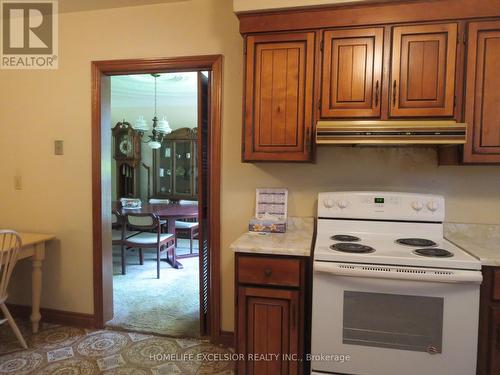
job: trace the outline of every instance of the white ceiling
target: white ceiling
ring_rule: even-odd
[[[154,106],[154,79],[150,74],[144,75],[135,75],[111,76],[111,103],[113,108],[142,107],[150,107]],[[159,76],[157,80],[158,106],[174,102],[180,105],[187,103],[192,103],[193,99],[197,94],[197,72],[181,72],[179,73],[164,73]]]
[[[189,0],[59,0],[59,12],[63,13],[83,11],[103,9],[107,9],[123,7],[140,6],[161,3],[171,3],[176,2],[191,1]]]

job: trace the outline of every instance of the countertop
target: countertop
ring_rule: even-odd
[[[478,224],[454,223],[445,223],[444,231],[446,239],[480,259],[483,266],[500,266],[500,225]]]
[[[310,256],[313,247],[314,221],[313,217],[289,217],[287,223],[287,229],[285,233],[278,233],[260,234],[256,232],[248,232],[243,234],[235,241],[230,245],[231,249],[236,252],[267,254],[293,256]]]

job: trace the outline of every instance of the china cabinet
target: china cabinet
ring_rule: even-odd
[[[161,147],[153,152],[153,197],[160,198],[175,200],[196,200],[198,184],[197,177],[197,141],[198,135],[197,128],[181,128],[174,131],[165,137]]]

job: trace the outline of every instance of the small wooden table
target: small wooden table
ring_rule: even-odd
[[[55,238],[55,236],[50,234],[29,233],[21,232],[19,234],[22,241],[22,247],[18,259],[32,258],[32,313],[30,317],[32,324],[32,329],[33,333],[37,333],[39,328],[39,323],[41,318],[40,309],[42,274],[41,266],[45,256],[45,243]]]
[[[166,219],[168,228],[167,232],[175,235],[175,221],[179,219],[194,217],[198,217],[198,205],[192,204],[172,204],[174,203],[166,204],[143,204],[141,208],[135,209],[122,209],[120,202],[113,202],[113,209],[117,209],[123,216],[129,213],[153,213],[157,215],[162,219]],[[171,255],[167,255],[167,262],[174,268],[183,268],[182,264],[176,260],[176,254],[174,250]]]

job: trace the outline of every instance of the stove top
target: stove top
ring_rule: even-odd
[[[453,257],[454,255],[452,252],[444,249],[438,248],[420,248],[422,249],[418,249],[414,250],[414,253],[421,256],[432,257],[442,258],[443,257]]]
[[[437,246],[436,242],[433,241],[428,239],[420,238],[403,238],[395,240],[398,244],[410,246],[415,247],[426,247]]]
[[[480,261],[450,242],[443,238],[442,225],[433,223],[392,222],[319,219],[315,249],[314,260],[318,261],[388,265],[475,270],[481,269]]]
[[[339,242],[341,243],[336,243],[330,246],[330,249],[341,252],[350,253],[370,253],[376,251],[372,247],[356,243],[348,242]]]

